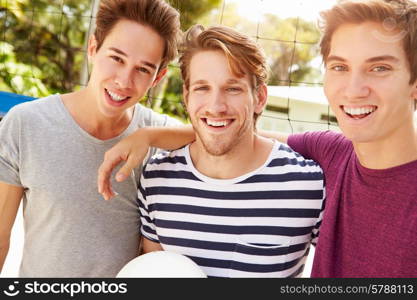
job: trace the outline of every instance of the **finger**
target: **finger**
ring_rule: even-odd
[[[111,190],[107,190],[103,192],[103,196],[105,200],[109,200],[115,196],[114,192],[111,191]]]
[[[105,155],[105,158],[98,170],[98,177],[97,181],[98,185],[98,189],[99,193],[103,193],[103,191],[106,191],[111,190],[111,184],[110,179],[113,169],[123,160],[122,157],[118,156],[113,158]]]
[[[129,156],[126,161],[126,162],[119,170],[116,175],[116,181],[120,182],[124,180],[132,173],[133,169],[139,165],[139,161],[138,161],[132,157],[134,156]]]
[[[101,193],[105,198],[107,200],[108,200],[113,196],[114,192],[112,190],[111,184],[109,179],[107,179],[103,185],[103,187]]]
[[[111,189],[104,191],[102,195],[105,200],[111,200],[112,198],[117,196],[118,194],[117,192]]]

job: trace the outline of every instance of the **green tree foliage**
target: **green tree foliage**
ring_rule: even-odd
[[[17,61],[39,68],[42,74],[39,79],[53,92],[65,92],[73,89],[80,84],[80,74],[85,58],[85,47],[86,35],[92,21],[91,14],[92,0],[15,0],[13,1],[2,1],[6,4],[0,8],[0,24],[3,34],[3,40],[13,45]]]
[[[173,7],[177,8],[181,15],[181,26],[184,31],[196,23],[196,21],[205,16],[206,14],[214,9],[219,7],[223,0],[167,0]]]
[[[181,78],[180,69],[174,65],[169,68],[169,73],[165,81],[159,84],[160,88],[162,85],[163,92],[160,92],[159,96],[153,96],[156,90],[155,87],[146,99],[148,103],[147,104],[155,111],[168,114],[181,120],[186,120],[188,116],[185,107],[183,103],[182,90],[182,85],[183,83]]]
[[[20,94],[24,94],[35,97],[49,96],[50,92],[45,86],[39,78],[42,75],[39,69],[16,61],[16,57],[12,45],[0,41],[0,90],[7,91]]]

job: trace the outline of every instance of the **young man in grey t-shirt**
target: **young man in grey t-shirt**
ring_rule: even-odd
[[[104,202],[96,189],[96,173],[105,152],[121,139],[140,127],[173,124],[177,122],[143,107],[136,102],[165,75],[168,62],[175,57],[177,50],[177,38],[180,34],[178,12],[162,0],[102,0],[96,19],[96,31],[89,41],[88,56],[93,66],[90,79],[86,88],[72,93],[51,96],[14,107],[0,123],[0,270],[8,252],[11,231],[21,199],[23,204],[25,239],[20,277],[113,277],[128,261],[137,256],[139,247],[139,219],[136,195],[139,167],[127,181],[117,186],[119,201]]]

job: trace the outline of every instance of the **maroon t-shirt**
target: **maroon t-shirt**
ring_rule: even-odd
[[[318,162],[324,171],[326,183],[327,200],[312,269],[311,277],[417,277],[417,161],[412,162],[392,168],[380,170],[369,169],[362,166],[355,154],[352,143],[340,134],[329,131],[290,135],[288,142],[289,146],[302,155]]]

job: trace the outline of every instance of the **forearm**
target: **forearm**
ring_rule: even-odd
[[[10,185],[0,182],[0,271],[2,268],[9,250],[11,232],[17,213],[19,206],[23,193],[23,188],[15,186]]]
[[[174,150],[179,148],[194,141],[195,139],[195,134],[193,129],[191,125],[184,125],[186,126],[166,127],[149,127],[143,128],[149,146],[162,149],[169,150]]]
[[[10,242],[10,238],[5,238],[0,241],[0,274],[2,270],[9,250]]]

